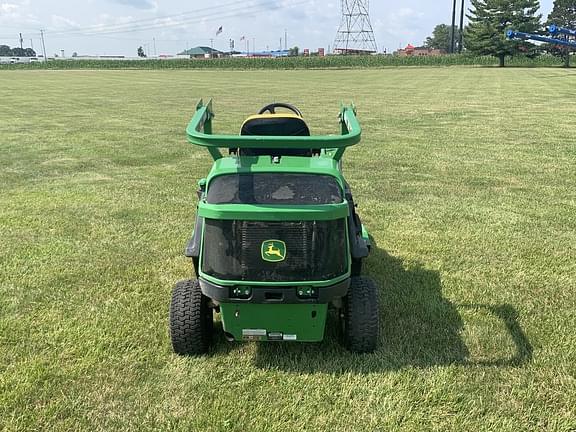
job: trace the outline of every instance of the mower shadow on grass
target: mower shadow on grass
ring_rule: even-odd
[[[468,311],[484,313],[499,321],[504,327],[514,346],[512,355],[508,357],[503,356],[499,358],[482,360],[466,361],[466,365],[482,366],[518,367],[530,362],[533,356],[533,348],[527,336],[518,322],[518,313],[515,308],[507,304],[500,305],[472,304],[458,304],[458,309],[462,311]]]
[[[339,342],[339,322],[335,312],[330,315],[327,324],[325,341],[319,344],[258,344],[254,362],[259,368],[312,373],[316,372],[331,373],[366,373],[398,370],[407,367],[426,368],[436,366],[458,365],[471,366],[520,366],[532,359],[532,347],[518,323],[516,310],[511,305],[455,305],[442,296],[440,273],[418,265],[407,266],[401,260],[374,246],[365,271],[380,284],[380,347],[375,353],[364,355],[353,354],[345,350]],[[508,335],[512,339],[516,352],[512,357],[502,354],[501,358],[484,361],[469,360],[470,352],[462,337],[465,324],[458,310],[479,310],[492,315],[503,322]]]

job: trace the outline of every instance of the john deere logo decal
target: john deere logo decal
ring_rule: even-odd
[[[261,255],[263,260],[269,262],[281,262],[285,260],[286,256],[286,245],[284,241],[278,240],[267,240],[262,243],[261,250]]]

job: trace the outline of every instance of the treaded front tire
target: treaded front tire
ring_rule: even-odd
[[[201,355],[207,353],[212,339],[213,324],[212,309],[208,306],[209,299],[202,294],[199,282],[196,280],[186,280],[178,282],[173,289],[169,317],[170,334],[172,346],[175,353],[182,355]]]
[[[346,348],[351,351],[357,353],[369,353],[374,351],[377,347],[379,335],[379,311],[378,288],[375,282],[371,279],[363,276],[352,277],[348,294],[344,299],[342,314],[343,324],[343,341]]]

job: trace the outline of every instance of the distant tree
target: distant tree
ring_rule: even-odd
[[[450,52],[451,44],[452,29],[451,26],[444,24],[440,24],[435,27],[433,31],[432,36],[427,37],[423,45],[428,48],[445,50],[443,51]]]
[[[553,9],[548,16],[546,23],[547,27],[553,24],[563,27],[574,29],[576,29],[576,0],[555,0]],[[565,60],[565,66],[570,67],[570,47],[561,47],[556,45],[548,44],[547,46],[547,50],[554,55],[563,56]]]
[[[539,29],[541,16],[537,14],[540,5],[538,0],[471,0],[472,8],[467,16],[470,22],[466,32],[467,49],[476,54],[483,55],[491,55],[498,58],[500,67],[505,67],[505,57],[514,55],[521,52],[528,55],[537,53],[534,45],[525,41],[507,40],[505,30],[512,29],[524,32],[533,33]]]
[[[141,46],[139,47],[138,48],[137,53],[138,57],[144,58],[147,57],[142,46]]]
[[[298,56],[299,54],[299,48],[300,47],[296,46],[289,49],[289,56]]]
[[[73,52],[72,55],[73,59],[74,58],[78,57],[78,53],[77,52]]]
[[[36,57],[36,52],[31,48],[25,48],[25,49],[18,47],[12,49],[6,45],[0,45],[0,56],[4,56],[25,57]]]
[[[10,47],[6,45],[0,45],[0,56],[5,56],[7,57],[12,56],[12,51]]]
[[[553,9],[548,16],[546,24],[548,25],[555,24],[564,27],[575,29],[576,27],[576,0],[555,0],[554,3]]]
[[[26,54],[26,50],[22,48],[18,47],[12,49],[12,55],[16,57],[23,57],[27,56]]]

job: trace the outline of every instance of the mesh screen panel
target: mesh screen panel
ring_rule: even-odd
[[[320,221],[276,222],[213,220],[206,219],[205,223],[203,245],[202,271],[206,274],[224,280],[284,282],[319,281],[333,279],[344,274],[347,268],[346,220]],[[262,256],[262,244],[269,240],[282,240],[286,246],[285,260],[279,262],[266,262]]]

